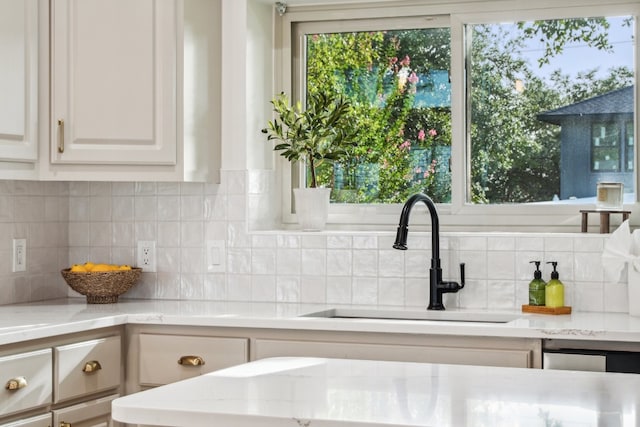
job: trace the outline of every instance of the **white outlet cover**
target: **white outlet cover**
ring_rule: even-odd
[[[156,272],[157,268],[156,266],[157,260],[156,241],[138,241],[137,250],[137,267],[142,268],[143,272]],[[149,251],[149,255],[147,260],[145,260],[145,250]]]

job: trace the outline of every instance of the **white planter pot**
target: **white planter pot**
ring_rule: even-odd
[[[324,230],[328,217],[328,212],[329,208],[331,188],[293,188],[294,196],[295,208],[297,219],[303,231],[319,231]]]

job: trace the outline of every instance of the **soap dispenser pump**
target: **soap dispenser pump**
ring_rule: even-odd
[[[559,279],[559,274],[556,269],[558,263],[555,261],[547,262],[547,264],[552,264],[553,268],[551,275],[551,280],[547,284],[545,288],[545,306],[554,308],[559,307],[564,307],[564,287],[563,283]]]
[[[545,306],[545,292],[546,282],[542,278],[542,272],[540,271],[540,267],[541,261],[530,261],[530,263],[535,263],[536,269],[534,272],[534,277],[529,284],[529,305],[534,306]]]

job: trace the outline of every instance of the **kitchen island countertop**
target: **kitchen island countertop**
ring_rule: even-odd
[[[640,375],[567,371],[546,371],[516,368],[508,368],[313,358],[271,358],[245,364],[116,399],[111,406],[114,420],[135,424],[173,426],[295,427],[436,426],[575,426],[636,426],[640,420]]]
[[[511,312],[516,319],[505,323],[363,319],[304,317],[305,314],[342,306],[321,304],[226,302],[157,300],[122,300],[118,303],[101,305],[87,304],[83,298],[69,298],[34,303],[0,306],[0,345],[19,342],[117,325],[130,324],[262,328],[418,334],[567,339],[640,343],[640,317],[633,317],[623,313],[601,313],[575,312],[569,315],[546,315]],[[387,307],[375,306],[376,310],[402,310],[397,307]],[[424,309],[414,308],[418,312]]]

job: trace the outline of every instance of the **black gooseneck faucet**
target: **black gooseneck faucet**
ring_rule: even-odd
[[[456,282],[442,280],[442,271],[440,262],[439,237],[439,219],[434,202],[426,195],[422,193],[418,193],[411,196],[404,205],[401,214],[395,242],[393,248],[401,250],[407,250],[408,224],[411,210],[416,203],[420,202],[424,202],[428,209],[430,214],[432,230],[432,253],[430,271],[430,301],[428,307],[429,310],[445,310],[442,300],[443,293],[452,293],[457,292],[464,287],[465,281],[465,263],[460,263],[460,285]]]

